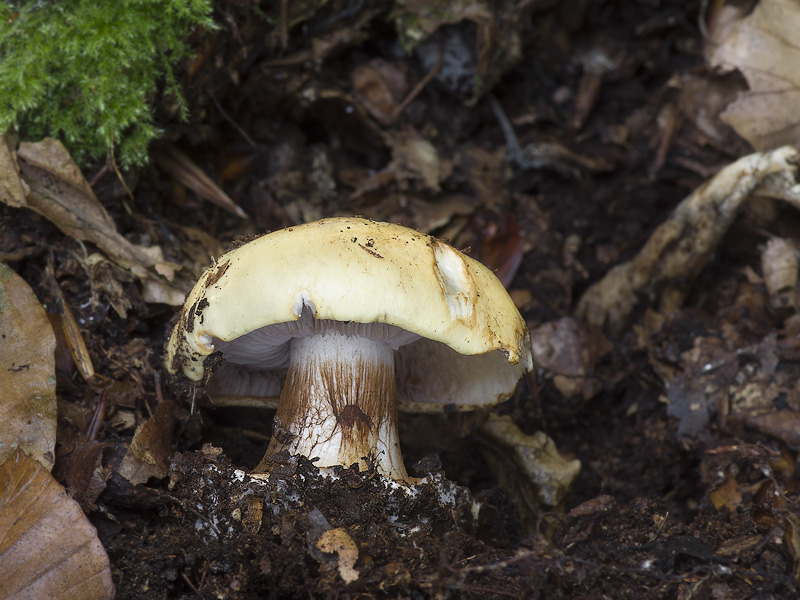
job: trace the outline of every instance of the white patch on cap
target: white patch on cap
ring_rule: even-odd
[[[461,254],[448,245],[433,239],[433,245],[435,265],[434,270],[450,312],[451,318],[458,320],[471,318],[474,308],[472,297],[474,290],[474,285],[466,263]]]
[[[316,315],[316,310],[315,305],[311,299],[308,290],[302,289],[295,300],[292,310],[293,314],[299,319],[302,315],[304,307],[310,311],[312,315]]]
[[[215,348],[214,343],[212,336],[206,334],[202,334],[198,336],[199,347],[201,351],[205,351],[209,353],[213,352]]]

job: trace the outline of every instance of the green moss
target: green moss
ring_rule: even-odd
[[[153,120],[152,102],[160,88],[177,98],[182,118],[186,118],[186,109],[171,65],[188,53],[184,40],[194,27],[213,28],[210,0],[25,0],[0,2],[0,133],[11,127],[18,129],[23,139],[35,140],[47,135],[60,138],[79,163],[103,155],[116,144],[121,164],[129,166],[146,162],[148,143],[160,133]]]

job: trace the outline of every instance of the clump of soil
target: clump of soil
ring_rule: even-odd
[[[323,475],[312,463],[301,457],[285,457],[268,478],[253,478],[234,466],[218,449],[208,446],[203,451],[176,455],[170,470],[169,482],[163,489],[151,488],[151,497],[137,502],[133,489],[119,484],[107,493],[107,501],[123,527],[109,540],[107,547],[118,576],[118,598],[209,597],[240,598],[267,597],[335,597],[345,588],[348,594],[378,593],[385,597],[428,597],[480,591],[519,594],[531,585],[532,571],[493,566],[501,562],[524,562],[528,557],[516,557],[514,550],[497,547],[497,527],[510,532],[519,528],[512,509],[477,501],[468,490],[434,473],[415,486],[398,485],[374,473],[338,468],[336,474]],[[324,533],[340,529],[349,546],[337,553],[320,550]]]

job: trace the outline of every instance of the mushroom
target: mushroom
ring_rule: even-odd
[[[397,409],[412,412],[462,411],[491,406],[511,396],[520,377],[533,366],[528,328],[501,283],[489,269],[434,237],[399,225],[354,218],[329,218],[263,235],[226,253],[205,271],[187,298],[167,345],[166,368],[195,382],[207,381],[207,392],[216,405],[278,404],[273,433],[264,458],[255,472],[266,472],[270,458],[282,450],[312,458],[322,467],[376,464],[377,471],[395,480],[408,480],[397,436]]]

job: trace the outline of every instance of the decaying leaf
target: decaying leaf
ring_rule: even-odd
[[[394,65],[382,59],[378,58],[367,63],[360,65],[353,70],[350,77],[355,96],[374,119],[384,126],[389,126],[394,122],[398,104],[409,90],[404,74]]]
[[[451,173],[452,165],[447,161],[442,159],[433,144],[429,141],[412,132],[405,132],[390,137],[390,142],[392,149],[392,162],[388,168],[393,172],[398,183],[402,189],[407,185],[406,181],[412,179],[419,179],[429,189],[436,192],[440,191],[440,183]]]
[[[119,467],[119,474],[135,485],[145,483],[150,477],[163,478],[169,473],[169,460],[172,454],[172,434],[174,402],[168,398],[163,398],[151,418],[137,429],[135,433],[129,449]]]
[[[749,413],[742,415],[745,422],[748,426],[785,442],[793,446],[800,445],[800,413],[789,410],[773,410],[767,413],[759,414]]]
[[[522,234],[517,217],[511,211],[499,208],[494,209],[484,208],[475,212],[458,238],[458,246],[471,248],[466,252],[491,269],[507,289],[511,285],[521,264],[524,255]]]
[[[15,149],[15,144],[8,134],[0,138],[0,201],[13,207],[22,207],[26,205],[25,198],[29,191],[28,186],[20,176]]]
[[[339,573],[345,583],[351,583],[357,580],[360,572],[353,567],[358,559],[358,547],[344,528],[336,528],[325,531],[316,543],[316,547],[323,552],[337,554],[338,560],[338,567]]]
[[[113,220],[99,201],[77,166],[59,141],[47,138],[37,143],[21,143],[18,152],[20,175],[30,188],[26,198],[26,206],[49,220],[68,236],[95,244],[117,263],[129,270],[145,283],[145,300],[180,305],[189,286],[187,281],[186,289],[178,289],[165,277],[159,274],[157,267],[164,262],[161,249],[157,247],[144,247],[133,244],[118,232]]]
[[[20,447],[49,469],[53,467],[56,430],[55,357],[55,337],[47,315],[27,283],[8,267],[0,262],[0,358],[0,422],[0,461],[4,461]]]
[[[435,198],[435,201],[426,201],[415,197],[410,200],[410,204],[413,214],[413,227],[421,232],[430,233],[437,229],[447,226],[454,218],[468,216],[479,206],[479,201],[476,197],[460,194],[453,194]]]
[[[113,598],[114,590],[108,557],[96,533],[79,506],[40,464],[18,449],[0,467],[0,574],[0,597],[9,600],[56,598],[60,600],[89,600]]]
[[[794,244],[789,240],[783,238],[773,237],[767,243],[761,254],[761,262],[764,281],[770,297],[770,303],[773,309],[781,313],[791,313],[797,308],[797,287],[800,264],[800,254]]]
[[[729,105],[721,119],[728,123],[757,150],[766,150],[786,144],[799,144],[800,137],[800,47],[797,43],[797,33],[800,29],[800,5],[794,0],[760,0],[750,15],[741,14],[734,3],[729,3],[728,11],[737,13],[732,17],[718,19],[716,27],[711,28],[708,49],[709,63],[726,71],[739,69],[747,80],[750,90],[739,95],[736,101]]]
[[[761,195],[784,200],[800,208],[800,187],[796,180],[798,153],[794,148],[787,146],[768,152],[752,154],[732,163],[682,201],[666,221],[659,226],[633,260],[615,267],[585,292],[578,304],[576,314],[590,324],[601,327],[616,336],[621,333],[642,298],[661,301],[661,313],[668,314],[681,305],[689,282],[695,278],[710,258],[744,202],[750,195]]]
[[[480,433],[489,438],[494,446],[500,448],[510,456],[516,466],[525,476],[536,491],[539,501],[549,506],[556,506],[561,502],[580,472],[581,465],[578,459],[567,460],[560,455],[554,441],[541,431],[530,435],[524,434],[508,416],[499,416],[492,414],[480,429]],[[497,469],[498,477],[502,478],[501,470],[508,470],[501,467]],[[504,463],[494,460],[500,467]]]
[[[105,489],[107,481],[112,474],[111,466],[103,466],[103,450],[111,444],[98,441],[97,436],[104,419],[109,395],[104,392],[100,396],[89,420],[80,435],[75,436],[66,428],[59,431],[59,441],[60,445],[58,459],[53,473],[64,485],[72,498],[76,500],[84,511],[88,512],[97,510],[96,500]],[[68,421],[75,417],[77,407],[62,402],[59,408],[59,418],[63,421]]]
[[[733,475],[729,473],[724,483],[712,492],[709,496],[709,498],[716,509],[724,507],[732,512],[736,511],[742,500],[742,494],[738,483]]]
[[[535,363],[552,374],[554,384],[565,397],[581,396],[588,400],[601,390],[601,383],[593,374],[595,366],[600,359],[611,350],[611,345],[599,330],[589,328],[569,317],[565,317],[557,321],[547,323],[530,331]]]
[[[792,569],[792,575],[796,583],[800,583],[800,518],[794,514],[788,514],[786,522],[786,528],[784,536],[784,541],[793,559],[794,563]]]
[[[92,242],[111,256],[127,265],[152,266],[155,262],[141,247],[135,246],[117,232],[115,224],[99,201],[60,141],[48,138],[38,143],[21,143],[18,151],[21,173],[31,190],[27,198],[27,206],[52,222],[66,234],[76,239]]]
[[[57,322],[63,336],[63,340],[67,347],[75,365],[84,380],[91,381],[95,374],[93,362],[80,329],[69,305],[66,301],[60,287],[53,274],[52,264],[47,267],[45,275],[48,286],[55,299],[54,308],[56,312],[52,314],[52,320]]]

